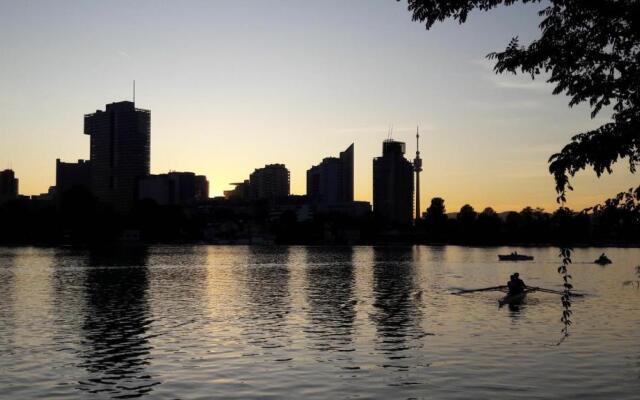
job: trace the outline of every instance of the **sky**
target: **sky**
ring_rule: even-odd
[[[525,43],[537,37],[539,4],[504,7],[485,13],[473,13],[464,25],[448,20],[428,30],[412,20],[405,1],[384,0],[270,1],[18,1],[0,0],[0,169],[13,168],[20,181],[20,194],[39,194],[55,183],[55,160],[89,159],[89,137],[82,134],[83,117],[108,103],[132,99],[132,81],[136,80],[136,106],[151,110],[151,172],[192,171],[209,177],[212,198],[231,188],[229,183],[245,180],[254,169],[270,163],[284,163],[291,172],[291,193],[305,194],[307,169],[355,143],[355,199],[372,201],[372,159],[381,154],[383,140],[389,136],[407,143],[407,159],[415,156],[415,126],[420,125],[423,166],[421,194],[424,207],[435,196],[443,197],[448,211],[456,211],[467,202],[479,210],[489,206],[501,212],[535,205],[551,211],[557,207],[553,180],[548,171],[548,157],[559,150],[576,134],[608,121],[606,112],[591,120],[587,106],[569,107],[566,95],[552,96],[553,87],[542,79],[494,73],[486,54],[503,49],[514,35]],[[567,206],[580,210],[639,183],[637,175],[630,174],[625,160],[614,168],[614,174],[597,178],[591,170],[575,177]]]

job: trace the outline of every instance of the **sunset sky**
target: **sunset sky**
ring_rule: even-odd
[[[479,210],[489,205],[500,211],[524,208],[529,205],[555,209],[554,184],[546,160],[575,134],[605,122],[609,114],[603,113],[591,121],[587,106],[569,108],[567,96],[552,96],[550,84],[523,76],[495,75],[485,54],[502,48],[516,35],[526,42],[538,35],[538,5],[506,7],[487,13],[474,13],[463,26],[451,21],[435,25],[431,32],[412,20],[405,3],[391,0],[329,1],[135,1],[0,1],[0,169],[13,168],[20,181],[20,194],[44,193],[55,181],[55,158],[70,161],[89,158],[89,137],[82,134],[83,115],[132,97],[132,81],[136,79],[136,106],[151,110],[151,172],[193,171],[209,177],[212,197],[231,187],[227,184],[245,179],[254,169],[268,163],[285,163],[291,172],[292,193],[305,194],[306,169],[355,142],[355,199],[372,201],[372,158],[380,154],[383,141],[393,125],[393,138],[407,142],[408,159],[415,156],[415,126],[420,125],[423,163],[422,194],[424,207],[432,196],[444,197],[448,211],[456,211],[467,202]],[[568,205],[579,210],[638,183],[638,176],[629,174],[626,159],[615,168],[615,174],[598,179],[588,170],[575,178]]]

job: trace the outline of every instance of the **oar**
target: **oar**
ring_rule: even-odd
[[[502,286],[489,287],[485,288],[471,289],[464,289],[458,292],[452,294],[460,294],[476,292],[485,291],[498,290],[503,289],[507,287],[506,285],[502,285]]]
[[[564,292],[556,290],[549,289],[537,287],[529,287],[529,289],[542,292],[556,294],[560,295],[564,295]],[[585,295],[583,294],[579,293],[571,292],[571,296],[573,296],[580,297]]]

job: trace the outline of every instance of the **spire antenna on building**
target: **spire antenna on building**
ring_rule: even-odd
[[[420,217],[420,173],[422,170],[422,161],[420,157],[419,144],[419,126],[417,126],[416,131],[416,156],[413,163],[416,179],[416,209],[415,220],[418,221]]]
[[[133,103],[135,104],[135,80],[133,80]]]

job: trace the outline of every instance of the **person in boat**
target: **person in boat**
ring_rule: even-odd
[[[516,295],[524,292],[527,287],[523,280],[519,278],[519,272],[518,274],[517,272],[510,276],[510,280],[507,284],[509,295]]]
[[[514,290],[515,285],[514,284],[514,274],[510,275],[509,281],[507,283],[507,288],[509,293],[512,293]]]

